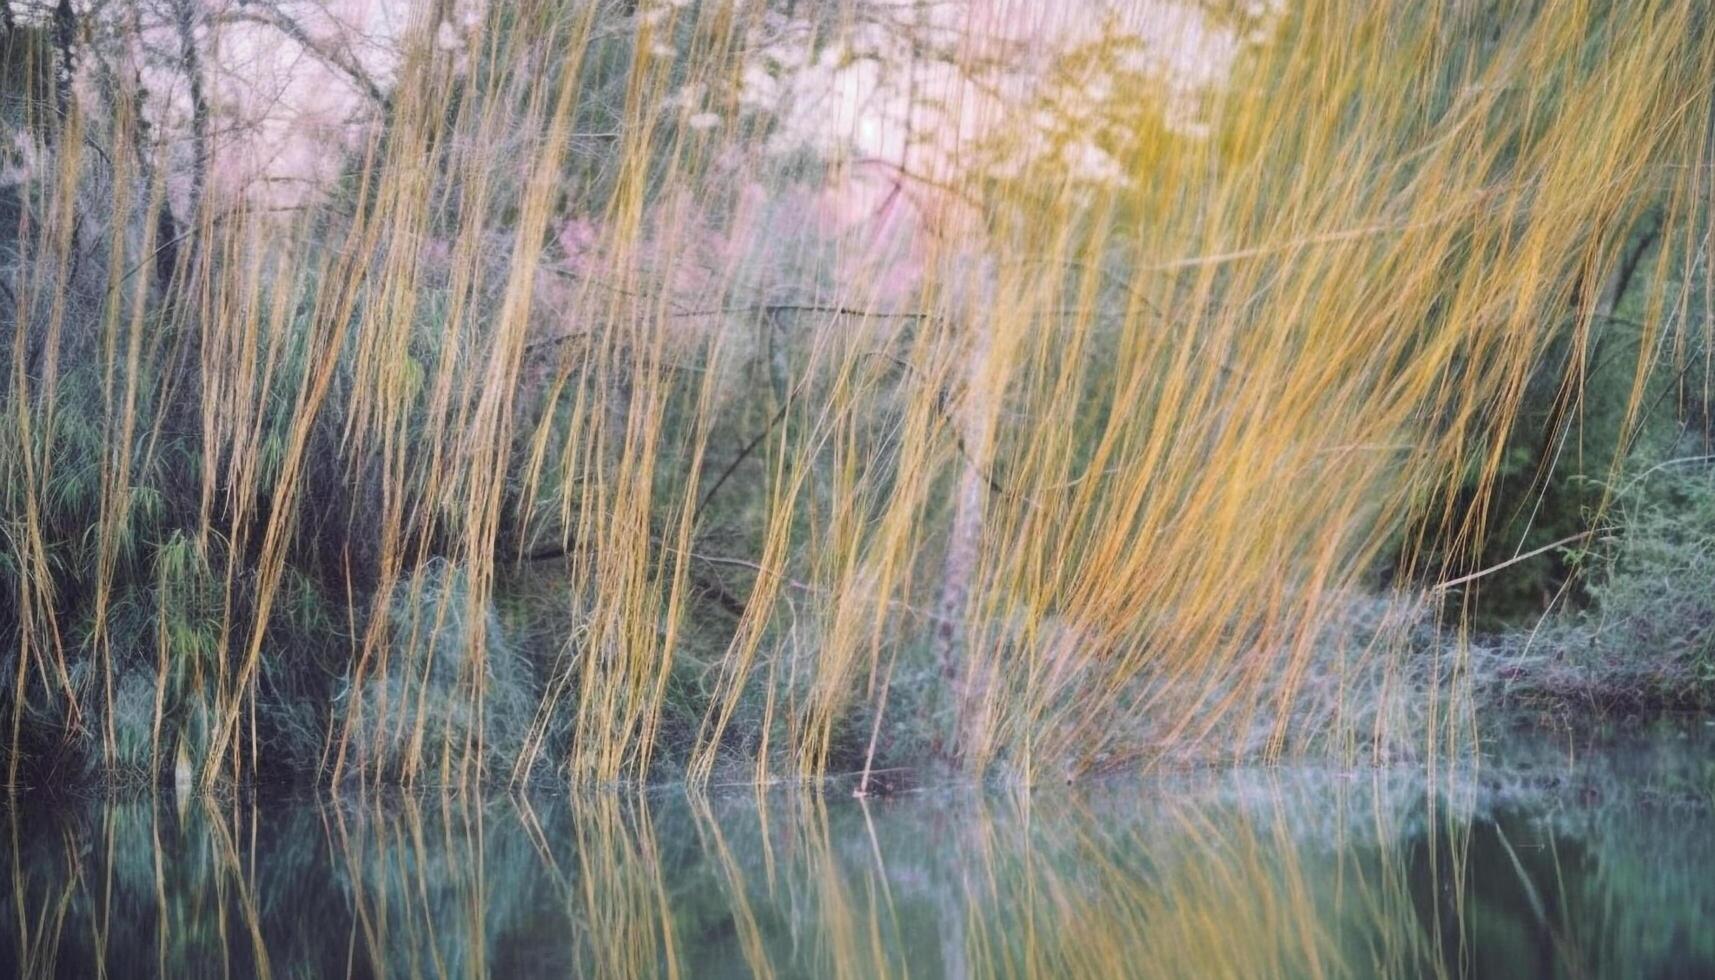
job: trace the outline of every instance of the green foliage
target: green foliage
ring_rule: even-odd
[[[429,563],[395,588],[385,645],[371,656],[354,659],[332,700],[340,723],[349,737],[354,768],[389,777],[425,773],[427,782],[446,782],[459,775],[467,760],[481,758],[490,768],[502,768],[517,757],[538,697],[532,668],[507,638],[492,607],[473,608],[466,571],[441,559]]]
[[[1611,656],[1660,661],[1672,666],[1684,698],[1715,704],[1715,591],[1708,587],[1715,579],[1715,470],[1705,456],[1663,461],[1635,478],[1614,511],[1616,532],[1590,583],[1596,609],[1590,617],[1599,647]]]
[[[1459,596],[1478,630],[1497,631],[1531,626],[1543,613],[1587,608],[1596,598],[1590,590],[1595,535],[1612,533],[1620,516],[1604,508],[1642,505],[1638,493],[1661,488],[1636,479],[1638,474],[1688,451],[1696,441],[1687,434],[1708,424],[1706,338],[1696,333],[1669,339],[1650,326],[1661,302],[1682,303],[1678,316],[1693,324],[1709,309],[1703,277],[1685,265],[1690,256],[1681,242],[1663,247],[1658,217],[1648,213],[1620,238],[1619,263],[1608,282],[1591,288],[1584,305],[1593,324],[1586,346],[1564,333],[1531,376],[1485,497],[1479,465],[1469,466],[1449,516],[1456,522],[1481,502],[1486,534],[1464,568],[1505,568]],[[1644,387],[1636,390],[1641,360],[1647,373]],[[1436,552],[1431,563],[1453,559],[1451,552]],[[1447,526],[1430,537],[1447,541]],[[1568,372],[1575,370],[1575,384],[1567,385]]]

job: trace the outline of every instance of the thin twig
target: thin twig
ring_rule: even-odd
[[[790,401],[782,404],[766,426],[750,440],[712,483],[693,512],[692,524],[694,526],[717,493],[736,470],[754,451],[769,434],[783,421],[790,406]]]
[[[1429,590],[1433,594],[1447,591],[1453,588],[1482,578],[1511,566],[1572,543],[1583,540],[1613,529],[1604,527],[1591,529],[1561,539],[1481,570],[1436,584]]]

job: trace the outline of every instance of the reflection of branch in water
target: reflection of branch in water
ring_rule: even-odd
[[[255,974],[265,980],[272,975],[268,956],[261,931],[261,920],[239,854],[235,839],[226,826],[223,815],[215,808],[215,801],[203,796],[199,802],[206,825],[210,830],[211,841],[224,874],[217,877],[217,890],[223,891],[229,873],[242,913],[242,920],[250,941]],[[225,922],[224,916],[220,922],[224,932]]]
[[[1696,922],[1704,891],[1662,889],[1676,904],[1630,910],[1626,875],[1659,887],[1662,874],[1638,875],[1638,838],[1648,840],[1653,859],[1694,870],[1709,863],[1709,808],[1670,814],[1680,838],[1612,802],[1589,807],[1577,793],[1552,799],[1554,854],[1528,846],[1488,811],[1529,799],[1510,789],[1481,805],[1464,778],[1427,785],[1421,772],[1177,775],[1049,796],[950,790],[860,801],[794,790],[709,796],[601,794],[561,797],[384,796],[339,803],[166,807],[121,802],[45,815],[16,805],[7,810],[12,907],[0,935],[0,958],[28,975],[121,973],[151,961],[160,975],[182,975],[221,962],[230,973],[263,975],[277,963],[318,975],[849,976],[1168,976],[1427,975],[1495,971],[1518,944],[1478,942],[1509,930],[1552,943],[1563,968],[1610,967],[1651,952],[1648,937]],[[1489,900],[1505,888],[1510,906]]]
[[[756,917],[747,896],[748,886],[744,873],[729,848],[719,823],[711,810],[706,796],[699,794],[690,798],[689,802],[696,824],[696,830],[704,852],[712,855],[721,872],[722,886],[732,913],[746,967],[754,978],[772,978],[774,973]]]

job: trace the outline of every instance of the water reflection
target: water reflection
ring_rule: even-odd
[[[174,804],[168,797],[60,807],[17,801],[5,812],[10,914],[0,937],[0,957],[21,975],[496,976],[1193,976],[1694,974],[1715,971],[1715,902],[1711,764],[1706,753],[1679,743],[1567,762],[1552,757],[1426,781],[1421,773],[1241,772],[1163,777],[1025,797],[945,790],[871,801],[800,793],[688,799],[681,794],[475,798],[455,796]]]

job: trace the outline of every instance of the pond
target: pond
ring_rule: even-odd
[[[699,799],[677,792],[249,800],[219,803],[146,798],[51,804],[21,795],[4,811],[7,912],[0,934],[0,959],[16,975],[103,976],[882,976],[1715,976],[1715,728],[1699,722],[1601,747],[1539,736],[1429,777],[1421,766],[1352,770],[1294,766],[1156,775],[1023,793],[931,788],[866,799],[830,792],[721,790]]]

